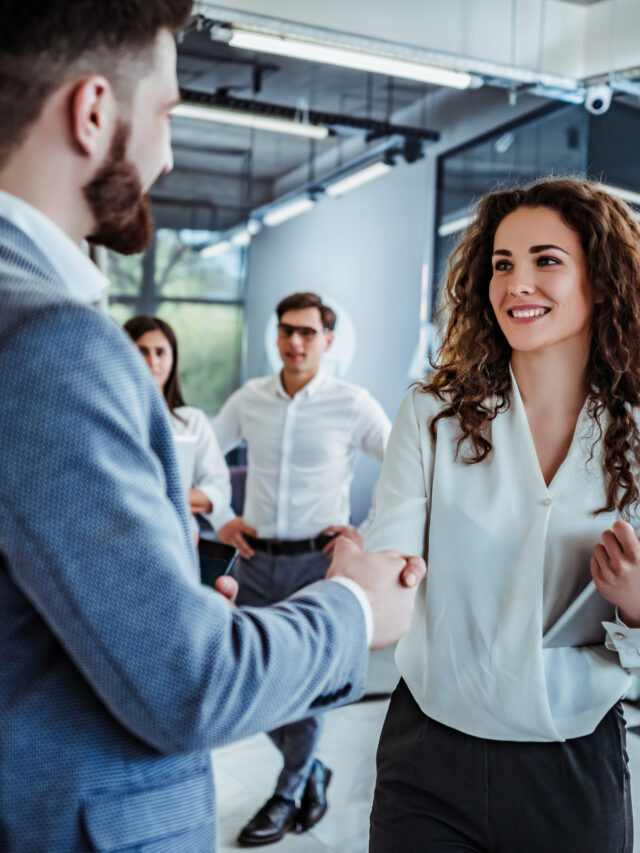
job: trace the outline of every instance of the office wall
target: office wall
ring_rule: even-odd
[[[418,342],[422,266],[431,262],[436,194],[436,155],[544,105],[540,99],[522,99],[516,107],[509,107],[504,92],[486,90],[455,99],[444,93],[429,103],[429,125],[442,130],[442,139],[426,158],[410,166],[402,163],[382,177],[337,199],[324,198],[310,211],[274,228],[265,228],[251,243],[247,297],[247,347],[246,370],[249,378],[269,371],[264,345],[265,327],[274,307],[282,297],[296,290],[314,290],[339,301],[354,321],[357,343],[356,354],[346,379],[370,389],[392,419],[413,377],[408,373]],[[358,520],[366,514],[371,488],[377,474],[376,465],[360,462],[353,491],[354,517]],[[401,119],[406,122],[412,117],[406,112]]]
[[[355,356],[346,379],[369,389],[393,417],[409,383],[408,368],[416,345],[419,320],[420,284],[428,199],[426,162],[410,166],[400,165],[376,181],[338,199],[326,199],[314,209],[276,228],[264,230],[252,243],[247,299],[247,371],[250,376],[264,374],[268,369],[263,342],[266,323],[278,300],[295,290],[312,290],[339,301],[353,320],[356,337]],[[359,463],[352,498],[355,519],[359,520],[366,515],[371,489],[378,472],[377,466],[363,459]]]

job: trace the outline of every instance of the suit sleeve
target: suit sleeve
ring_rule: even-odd
[[[81,306],[65,306],[34,315],[0,342],[2,404],[0,418],[4,464],[0,485],[0,546],[11,577],[105,706],[127,729],[162,752],[204,750],[308,715],[311,709],[350,702],[361,694],[367,657],[364,616],[354,595],[343,586],[326,581],[283,604],[259,610],[233,610],[221,596],[197,582],[185,519],[186,509],[168,500],[165,469],[153,449],[169,427],[166,417],[151,418],[162,401],[135,352],[115,324]]]

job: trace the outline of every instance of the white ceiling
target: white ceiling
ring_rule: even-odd
[[[207,18],[232,24],[262,26],[274,32],[319,35],[319,28],[351,43],[383,40],[398,50],[445,51],[459,62],[497,62],[514,68],[573,75],[577,78],[608,72],[612,49],[615,70],[640,64],[640,0],[446,0],[346,0],[303,3],[298,0],[226,0],[225,6],[196,1],[195,10]],[[153,192],[156,205],[162,200],[165,220],[188,201],[192,209],[191,226],[223,230],[241,221],[248,211],[279,197],[283,190],[306,184],[320,172],[347,163],[368,149],[363,135],[335,137],[313,144],[299,138],[183,119],[173,121],[175,172],[160,179]],[[178,69],[181,87],[211,93],[226,88],[235,97],[397,122],[399,114],[412,116],[405,123],[446,132],[446,123],[433,127],[429,120],[434,97],[446,90],[407,81],[232,48],[201,31],[188,33],[179,45]],[[256,64],[267,64],[259,93],[253,90],[252,73]],[[482,101],[479,91],[468,91],[464,103]],[[447,89],[450,104],[460,95]]]

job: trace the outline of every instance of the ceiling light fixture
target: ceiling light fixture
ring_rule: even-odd
[[[472,218],[470,214],[469,215],[465,215],[441,224],[438,228],[438,237],[446,237],[459,232],[466,228],[470,223]]]
[[[228,240],[224,240],[210,245],[201,250],[200,255],[201,259],[208,259],[216,257],[228,251],[231,247],[231,242]]]
[[[172,116],[179,118],[188,118],[242,126],[256,129],[295,135],[315,139],[324,139],[330,134],[327,127],[275,117],[264,116],[231,109],[212,106],[203,106],[184,103],[175,107],[172,111]]]
[[[276,36],[234,29],[229,40],[231,46],[349,68],[461,89],[482,85],[482,79],[464,71],[456,71],[446,68],[384,55],[281,36]]]
[[[314,203],[312,199],[308,197],[300,197],[274,208],[263,216],[263,223],[268,226],[275,226],[280,224],[297,215],[304,213],[313,207]]]
[[[230,238],[231,244],[236,247],[245,247],[249,245],[251,241],[251,235],[248,230],[242,230],[232,234]]]
[[[382,161],[378,161],[343,177],[328,185],[325,190],[328,195],[335,197],[339,196],[351,190],[388,172],[392,168],[389,164]]]
[[[628,189],[610,185],[603,183],[599,183],[595,185],[600,189],[613,195],[628,203],[636,206],[640,206],[640,193]]]

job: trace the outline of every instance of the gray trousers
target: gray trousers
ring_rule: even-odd
[[[324,577],[327,571],[329,562],[321,550],[293,556],[272,556],[257,550],[252,560],[240,559],[238,566],[239,593],[237,599],[237,605],[259,607],[273,604],[286,598],[299,589]],[[275,793],[292,800],[300,799],[312,768],[316,749],[322,730],[324,721],[322,716],[315,716],[277,728],[267,734],[283,756],[284,765],[276,784]]]
[[[425,717],[402,679],[393,695],[381,736],[377,756],[378,774],[371,818],[370,853],[632,853],[633,835],[625,725],[620,702],[610,710],[592,734],[560,742],[539,743],[495,741],[469,736]]]

